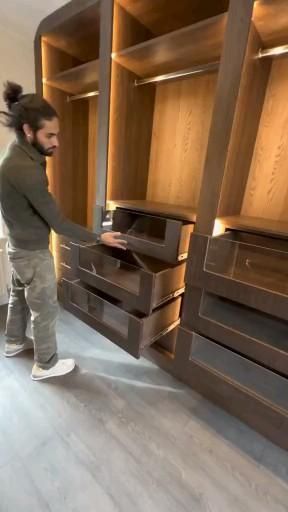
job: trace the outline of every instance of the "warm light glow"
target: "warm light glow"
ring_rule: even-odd
[[[223,223],[218,219],[216,219],[214,224],[213,235],[213,236],[217,236],[224,233],[225,231],[225,227]]]
[[[258,54],[259,59],[260,58],[276,56],[282,55],[288,53],[288,45],[282,45],[284,46],[280,46],[268,49],[261,49]]]

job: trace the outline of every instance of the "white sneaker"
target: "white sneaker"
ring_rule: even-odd
[[[31,375],[32,380],[36,381],[65,375],[73,371],[75,367],[75,361],[72,359],[60,359],[54,366],[49,369],[43,369],[38,366],[37,363],[34,364]]]
[[[19,344],[16,343],[6,342],[4,352],[4,356],[8,358],[13,357],[19,354],[20,353],[25,351],[34,349],[34,347],[33,340],[30,338],[26,338],[24,342]]]

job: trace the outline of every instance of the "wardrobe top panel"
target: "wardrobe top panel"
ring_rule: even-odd
[[[229,0],[210,0],[203,2],[188,0],[174,1],[176,0],[118,0],[118,3],[124,8],[133,16],[145,26],[155,35],[161,35],[180,28],[227,11],[229,4]]]
[[[152,214],[150,215],[156,214],[163,217],[182,220],[186,221],[195,222],[196,220],[196,210],[192,208],[185,207],[163,203],[143,200],[121,200],[117,201],[109,201],[107,205],[107,209],[113,210],[117,207],[122,208],[129,210],[147,213]]]
[[[288,44],[288,4],[287,0],[261,0],[255,4],[254,11],[253,20],[260,35],[263,42],[264,48]]]

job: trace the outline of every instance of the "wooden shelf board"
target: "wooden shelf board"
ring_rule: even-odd
[[[194,66],[216,61],[220,58],[227,18],[227,14],[222,14],[217,16],[178,30],[144,42],[121,51],[113,55],[114,60],[137,75],[143,77],[148,77],[185,69]]]
[[[261,0],[255,4],[253,20],[260,35],[263,42],[263,47],[271,47],[281,45],[288,44],[288,4],[287,0]]]
[[[50,78],[44,79],[44,83],[48,85],[59,89],[71,94],[79,94],[88,92],[94,90],[98,88],[99,68],[99,60],[94,60],[67,70],[57,74]]]
[[[118,207],[125,209],[143,213],[148,213],[152,215],[156,215],[166,217],[193,222],[197,221],[196,220],[196,209],[186,207],[157,202],[142,200],[114,200],[107,202],[107,209],[112,210]]]
[[[200,21],[209,17],[215,16],[228,10],[229,0],[217,0],[217,2],[212,0],[203,2],[191,2],[191,0],[181,0],[179,3],[174,0],[118,0],[119,4],[143,25],[156,35],[160,35]]]
[[[288,239],[288,222],[252,217],[247,217],[238,215],[240,216],[233,216],[223,217],[218,220],[227,228],[239,231],[243,231],[252,233],[261,234],[278,238],[283,238]]]

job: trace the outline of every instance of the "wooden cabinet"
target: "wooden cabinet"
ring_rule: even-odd
[[[69,218],[100,233],[109,229],[120,231],[127,240],[129,251],[125,254],[100,246],[89,246],[77,241],[71,245],[54,239],[54,253],[59,279],[65,278],[61,291],[65,307],[134,356],[144,353],[156,359],[159,365],[246,421],[276,442],[288,447],[281,425],[287,425],[287,405],[281,389],[287,385],[287,331],[288,183],[286,170],[288,143],[286,132],[288,69],[288,6],[286,0],[175,1],[149,0],[86,0],[82,2],[72,1],[42,22],[35,39],[37,88],[58,109],[61,120],[61,146],[57,156],[49,162],[48,171],[51,189]],[[184,272],[186,290],[181,308]],[[176,325],[182,315],[178,338]]]

